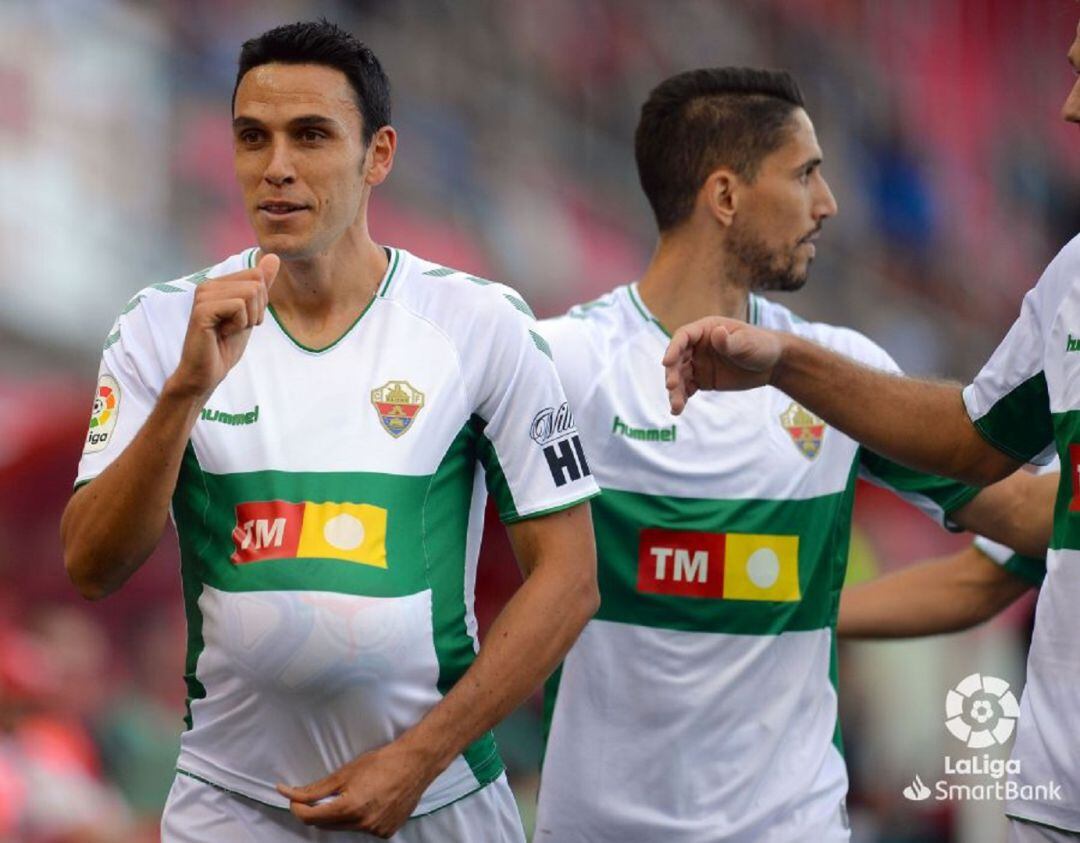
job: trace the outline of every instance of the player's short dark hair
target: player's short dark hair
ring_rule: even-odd
[[[333,23],[323,19],[279,26],[245,42],[241,48],[232,101],[235,108],[236,93],[243,76],[255,67],[272,63],[324,65],[339,70],[345,75],[353,89],[362,118],[363,142],[367,145],[377,130],[390,123],[391,105],[389,81],[378,59],[370,48],[350,33]]]
[[[763,159],[782,145],[788,136],[791,113],[805,104],[794,78],[788,72],[747,68],[723,67],[692,70],[672,76],[655,87],[642,107],[635,135],[635,154],[640,182],[654,213],[661,232],[670,229],[688,218],[701,185],[710,173],[725,165],[752,182]]]

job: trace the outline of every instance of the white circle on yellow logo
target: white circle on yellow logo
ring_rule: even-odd
[[[324,526],[323,533],[325,540],[332,546],[343,551],[355,550],[364,542],[365,532],[362,522],[354,516],[347,513],[342,513],[328,520]]]
[[[747,574],[751,582],[758,587],[764,589],[770,588],[777,582],[780,571],[780,562],[776,553],[773,549],[765,547],[756,550],[748,557],[746,564]]]

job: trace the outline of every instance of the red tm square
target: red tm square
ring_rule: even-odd
[[[236,507],[236,525],[232,534],[235,550],[230,559],[235,564],[243,564],[271,559],[295,558],[299,542],[305,504],[278,501],[240,503]]]
[[[637,588],[640,592],[700,598],[719,598],[723,596],[725,550],[725,534],[677,531],[652,528],[642,530],[639,539],[639,560]]]

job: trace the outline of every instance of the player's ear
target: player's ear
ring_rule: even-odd
[[[712,218],[725,227],[730,226],[733,222],[738,200],[738,189],[741,181],[735,172],[725,167],[716,170],[709,174],[699,192],[698,204],[704,208]]]
[[[371,186],[379,185],[385,180],[391,171],[396,150],[396,131],[390,126],[384,126],[375,132],[370,141],[365,152],[362,168],[365,182]]]

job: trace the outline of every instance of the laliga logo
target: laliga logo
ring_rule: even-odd
[[[962,741],[970,748],[983,748],[1005,743],[1012,735],[1019,712],[1019,706],[1007,682],[999,678],[974,673],[961,680],[955,689],[949,690],[946,697],[946,727],[953,736]]]

